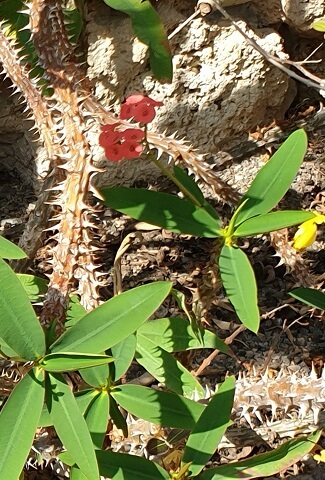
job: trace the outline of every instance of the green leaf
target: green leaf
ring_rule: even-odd
[[[105,477],[115,480],[166,480],[170,478],[168,473],[165,470],[155,463],[144,458],[132,455],[107,451],[96,451],[100,474]]]
[[[42,409],[39,420],[37,424],[38,427],[45,427],[52,426],[53,424],[53,422],[48,411],[46,404],[44,404],[42,408]]]
[[[305,288],[302,287],[295,289],[288,293],[292,296],[292,297],[306,304],[321,310],[325,310],[325,293],[322,291],[310,288]]]
[[[171,82],[173,73],[171,52],[166,32],[158,14],[151,4],[149,0],[104,0],[104,2],[112,8],[122,11],[130,16],[132,23],[132,27],[139,40],[148,46],[149,52],[150,64],[153,74],[158,80],[166,82]]]
[[[189,468],[190,476],[196,477],[207,463],[210,458],[214,453],[221,439],[229,425],[231,425],[230,415],[232,409],[235,390],[235,377],[228,377],[218,389],[217,393],[211,398],[209,403],[201,415],[187,440],[182,462],[183,466],[190,462],[191,464]]]
[[[219,259],[219,268],[222,282],[228,297],[235,309],[236,313],[243,324],[250,330],[257,333],[259,326],[260,317],[257,302],[257,290],[255,276],[250,263],[246,255],[241,249],[236,246],[223,245]]]
[[[288,137],[288,138],[267,163],[261,169],[256,176],[248,190],[242,198],[240,203],[242,203],[247,199],[246,203],[236,217],[235,224],[237,226],[244,221],[255,216],[267,213],[274,208],[288,190],[296,175],[303,160],[307,147],[307,134],[302,130],[297,130]]]
[[[245,221],[236,228],[233,234],[234,237],[241,237],[252,236],[269,232],[293,226],[302,223],[315,217],[315,216],[312,212],[304,211],[292,211],[279,211],[256,216]]]
[[[24,274],[17,273],[16,275],[21,283],[29,298],[30,302],[37,302],[41,301],[41,297],[46,294],[47,290],[47,281],[34,275]]]
[[[94,367],[100,365],[105,365],[113,361],[114,359],[105,355],[91,354],[65,353],[53,353],[45,356],[40,363],[41,368],[49,372],[63,372],[74,371],[85,368],[90,367]]]
[[[127,422],[125,418],[119,408],[116,402],[112,396],[110,394],[109,405],[109,416],[114,423],[117,428],[121,430],[122,430],[124,437],[127,438],[128,436],[128,429]]]
[[[41,412],[44,399],[44,373],[39,369],[33,369],[17,384],[4,406],[0,414],[0,479],[14,480],[18,478],[22,470],[33,442],[35,433]]]
[[[98,391],[92,389],[88,389],[75,393],[75,399],[79,409],[82,414],[84,414],[88,406],[92,400],[98,393]],[[38,425],[39,427],[43,427],[52,426],[53,422],[48,410],[46,402],[43,407]]]
[[[13,39],[17,42],[17,46],[22,49],[21,54],[23,57],[27,56],[26,61],[30,63],[34,62],[36,53],[34,45],[30,40],[30,30],[27,29],[28,23],[28,15],[20,12],[24,9],[24,4],[23,0],[7,0],[0,3],[0,19],[4,22],[6,35]]]
[[[138,362],[142,366],[161,383],[165,385],[169,389],[177,394],[189,397],[195,394],[200,398],[205,398],[205,391],[196,378],[192,376],[188,370],[169,353],[156,344],[149,338],[140,335],[138,338],[136,353],[135,357]]]
[[[247,480],[274,475],[279,472],[287,470],[291,465],[295,464],[303,458],[308,453],[312,450],[319,439],[321,432],[316,432],[306,437],[290,440],[274,450],[238,462],[230,463],[226,465],[206,470],[203,474],[199,475],[198,480]]]
[[[221,230],[220,221],[213,217],[202,208],[195,205],[186,199],[181,199],[177,196],[145,189],[134,189],[117,187],[102,190],[101,193],[105,199],[104,204],[136,219],[151,224],[156,225],[168,230],[178,233],[188,234],[210,238],[215,238],[221,234]]]
[[[324,32],[325,32],[325,20],[319,20],[313,23],[312,23],[311,27],[317,31]]]
[[[205,199],[202,192],[197,184],[193,178],[187,173],[176,165],[175,164],[173,173],[175,177],[182,185],[187,191],[191,193],[191,194],[211,216],[220,221],[219,217],[216,211]]]
[[[64,333],[50,348],[52,352],[100,353],[115,345],[134,332],[150,317],[163,301],[170,292],[171,288],[171,282],[157,282],[138,287],[123,293],[109,300],[92,311],[85,316],[76,324]]]
[[[22,249],[21,249],[13,243],[1,236],[0,237],[0,257],[7,259],[22,259],[27,257],[27,256],[23,251]]]
[[[107,383],[109,376],[109,370],[107,365],[102,365],[94,367],[88,368],[83,369],[80,373],[84,381],[90,385],[95,388],[99,388],[104,387],[108,384]]]
[[[0,348],[2,353],[3,351],[4,357],[1,352],[0,355],[1,358],[12,357],[19,357],[17,353],[8,346],[3,340],[4,339],[0,339]]]
[[[46,398],[47,406],[57,433],[64,446],[67,450],[88,480],[95,480],[99,478],[97,462],[90,434],[84,418],[78,407],[74,396],[69,387],[60,375],[56,374],[48,374],[50,384],[47,389]]]
[[[107,391],[102,391],[92,400],[87,409],[85,413],[85,419],[88,426],[89,431],[91,435],[94,446],[97,449],[101,449],[103,444],[104,439],[106,434],[108,421],[109,411],[109,396]]]
[[[229,354],[230,350],[228,346],[223,343],[215,334],[207,330],[199,328],[199,339],[196,333],[192,328],[189,322],[179,317],[172,318],[166,318],[149,321],[143,324],[137,331],[137,338],[144,336],[168,352],[177,352],[187,350],[205,348],[216,349],[225,354]]]
[[[167,480],[170,478],[168,473],[165,470],[155,463],[144,458],[133,455],[108,451],[101,451],[97,450],[96,453],[101,476],[115,480]],[[80,475],[80,470],[73,467],[74,476],[71,476],[71,480],[85,480],[84,476]],[[71,461],[66,452],[60,454],[60,458],[64,463]],[[78,475],[74,473],[78,471]]]
[[[24,289],[14,273],[4,260],[0,259],[0,338],[13,350],[22,358],[26,360],[34,360],[45,354],[45,337],[41,326],[30,303],[27,295]]]
[[[205,407],[201,404],[169,392],[160,391],[141,386],[133,385],[123,385],[114,388],[111,392],[112,397],[126,410],[132,414],[138,417],[153,423],[164,426],[169,427],[185,429],[192,429]]]
[[[98,393],[98,391],[93,389],[87,389],[75,393],[74,396],[78,407],[81,413],[84,414],[89,405],[92,400]]]
[[[174,175],[177,180],[182,184],[185,189],[189,191],[196,200],[202,205],[205,203],[205,199],[202,192],[197,184],[193,178],[182,169],[175,165],[174,164],[173,171]]]
[[[136,337],[133,333],[117,344],[111,347],[111,353],[114,358],[114,362],[110,366],[110,371],[112,382],[115,382],[121,378],[125,374],[129,367],[134,357],[136,346],[137,341]]]
[[[87,477],[80,471],[78,467],[74,466],[72,466],[70,473],[70,480],[87,480]],[[66,451],[65,453],[67,453]],[[63,458],[65,458],[64,456]],[[64,463],[64,460],[63,461]]]
[[[67,313],[67,319],[65,323],[65,325],[67,328],[72,326],[77,323],[77,322],[87,314],[87,312],[84,307],[80,304],[79,298],[75,295],[74,295],[70,297],[69,306]]]
[[[77,8],[65,8],[63,9],[66,19],[66,26],[69,37],[70,42],[75,45],[78,41],[83,29],[84,25],[83,19],[81,14]]]

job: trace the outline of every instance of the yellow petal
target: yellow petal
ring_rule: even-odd
[[[316,238],[317,230],[315,219],[312,219],[307,221],[300,225],[294,237],[293,246],[296,250],[302,250],[310,246],[314,242]]]
[[[313,457],[318,463],[321,462],[325,462],[325,451],[324,449],[320,451],[320,454],[314,454]]]
[[[321,225],[319,224],[325,223],[325,215],[320,214],[316,213],[316,217],[313,220],[316,224]]]

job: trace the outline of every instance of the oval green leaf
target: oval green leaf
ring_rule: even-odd
[[[92,400],[98,393],[98,391],[91,389],[78,392],[74,395],[76,402],[81,413],[84,414],[88,406]],[[38,425],[39,427],[43,427],[52,426],[53,422],[48,410],[46,403],[43,406],[43,407]]]
[[[109,411],[109,396],[107,391],[102,391],[92,400],[87,409],[85,413],[85,418],[95,449],[101,449],[103,444],[104,439],[106,434],[108,421]]]
[[[311,27],[317,31],[324,32],[325,32],[325,20],[319,20],[313,23],[312,23]]]
[[[235,230],[233,234],[234,237],[246,237],[266,233],[300,224],[315,217],[314,213],[306,211],[277,211],[251,218],[240,224]]]
[[[105,199],[104,204],[138,220],[146,222],[177,233],[188,234],[210,238],[220,237],[221,231],[220,221],[213,217],[203,208],[197,206],[186,199],[182,199],[174,195],[143,189],[135,189],[114,187],[102,190],[101,193]]]
[[[236,217],[235,224],[237,226],[244,221],[252,217],[266,213],[276,206],[289,188],[295,177],[300,167],[305,155],[307,147],[307,136],[304,130],[297,130],[291,134],[283,144],[265,165],[260,169],[248,190],[242,198],[240,204],[247,200],[243,207]]]
[[[255,333],[258,331],[260,318],[257,302],[257,290],[254,272],[250,263],[246,255],[241,249],[236,246],[223,245],[219,259],[219,268],[222,282],[228,297],[235,309],[236,313],[241,321],[247,328]]]
[[[218,389],[217,393],[211,398],[208,405],[202,413],[191,433],[187,441],[182,461],[183,466],[188,463],[192,463],[189,468],[190,476],[194,477],[197,476],[207,463],[210,458],[214,453],[221,439],[229,425],[231,425],[230,415],[232,409],[235,390],[235,377],[228,377]]]
[[[33,275],[16,273],[16,275],[21,283],[29,298],[30,302],[37,302],[41,301],[41,297],[47,292],[47,286],[48,282],[42,278],[37,277]]]
[[[171,282],[157,282],[138,287],[123,293],[109,300],[86,315],[61,336],[50,348],[53,353],[60,352],[93,353],[99,353],[105,351],[121,341],[133,333],[150,317],[163,301],[170,292],[172,286]]]
[[[111,347],[111,353],[114,358],[114,362],[110,366],[110,375],[112,382],[116,382],[125,374],[129,367],[134,357],[136,347],[137,339],[134,333],[117,344]]]
[[[122,430],[123,434],[127,439],[128,435],[128,427],[126,419],[122,413],[113,397],[110,394],[109,405],[109,416],[110,418],[118,429]]]
[[[310,452],[320,438],[321,432],[316,432],[306,437],[290,440],[274,450],[266,453],[261,454],[245,460],[210,469],[199,475],[198,480],[249,480],[251,479],[270,476],[286,470],[292,465],[301,460],[306,454]]]
[[[39,420],[44,400],[44,372],[36,368],[28,372],[28,373],[16,386],[1,411],[0,416],[0,479],[14,480],[18,478],[23,468],[32,445],[34,437]]]
[[[87,425],[70,388],[59,374],[48,374],[49,380],[46,390],[46,404],[59,438],[82,472],[88,480],[99,480],[99,472],[91,437]]]
[[[325,293],[322,291],[310,288],[305,288],[302,287],[295,289],[288,293],[292,296],[292,297],[306,304],[321,310],[325,310]]]
[[[0,338],[14,351],[25,360],[34,360],[45,354],[45,337],[41,326],[37,318],[26,293],[20,282],[14,273],[4,260],[0,259]]]
[[[109,370],[107,365],[102,365],[94,367],[88,368],[83,369],[80,373],[84,381],[88,384],[95,388],[99,388],[104,387],[108,384],[107,383],[109,376]]]
[[[5,238],[1,236],[0,237],[0,256],[1,258],[10,259],[20,259],[27,258],[27,256],[23,250],[19,247]]]
[[[90,367],[94,367],[100,365],[105,365],[111,362],[115,359],[104,355],[90,354],[66,353],[52,353],[45,356],[40,363],[41,368],[49,372],[63,372],[74,371],[85,368]]]
[[[112,8],[122,11],[130,16],[132,23],[132,27],[139,40],[148,46],[150,63],[151,70],[156,78],[163,82],[171,82],[173,74],[172,59],[168,38],[163,25],[158,14],[151,4],[149,0],[104,0],[104,2]]]
[[[201,404],[172,393],[155,390],[145,387],[134,385],[123,385],[114,388],[111,392],[112,397],[126,410],[132,414],[138,417],[153,423],[164,426],[169,427],[185,429],[192,429],[205,407]]]
[[[166,318],[149,321],[145,323],[138,329],[137,334],[139,340],[142,336],[149,339],[157,345],[161,346],[166,352],[178,352],[186,350],[206,348],[212,349],[216,349],[225,354],[229,354],[230,350],[226,344],[214,334],[207,330],[199,328],[199,334],[195,331],[193,329],[190,323],[182,318],[178,317],[171,318]]]
[[[161,383],[165,385],[169,389],[177,394],[189,397],[196,395],[200,398],[205,398],[205,391],[196,378],[192,376],[188,370],[169,353],[164,350],[147,337],[139,336],[137,346],[135,358],[138,362],[142,366]]]
[[[144,458],[133,455],[126,454],[107,451],[96,451],[100,474],[105,477],[115,480],[167,480],[170,478],[168,473],[165,470],[155,463]]]

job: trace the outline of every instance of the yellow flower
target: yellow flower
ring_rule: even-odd
[[[316,462],[317,460],[317,463],[324,462],[325,462],[325,450],[323,449],[318,453],[320,454],[314,454],[313,457]]]
[[[306,221],[300,225],[294,237],[293,242],[293,247],[297,250],[301,250],[305,249],[311,245],[315,241],[317,232],[317,225],[325,222],[325,216],[317,213],[314,218],[310,219],[311,220]]]

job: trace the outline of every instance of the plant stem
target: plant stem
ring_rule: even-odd
[[[189,200],[197,206],[200,207],[204,207],[177,179],[170,170],[165,167],[157,160],[153,154],[149,153],[148,152],[148,156],[151,161],[159,168],[166,177],[170,179]]]

